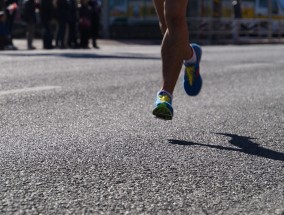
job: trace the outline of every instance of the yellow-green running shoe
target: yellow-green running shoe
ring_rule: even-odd
[[[159,93],[158,91],[157,98],[155,103],[155,107],[152,112],[157,118],[167,120],[172,120],[173,115],[172,100],[171,96],[166,92],[164,91],[160,91]]]

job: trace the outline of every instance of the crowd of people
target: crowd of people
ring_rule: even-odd
[[[101,8],[101,2],[98,0],[25,0],[21,3],[21,7],[19,7],[19,0],[5,0],[3,11],[0,11],[0,49],[17,49],[13,43],[13,30],[16,14],[19,13],[22,20],[26,24],[27,49],[32,50],[36,48],[33,45],[36,28],[39,22],[42,28],[43,49],[49,49],[58,48],[62,49],[67,48],[89,48],[90,39],[94,48],[99,48],[97,44],[97,39],[99,35]]]

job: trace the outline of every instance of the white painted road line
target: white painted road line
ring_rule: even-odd
[[[32,92],[46,91],[49,90],[59,89],[62,87],[58,86],[40,86],[40,87],[24,88],[20,89],[16,89],[4,91],[0,91],[0,96],[8,95],[13,94],[18,94]]]

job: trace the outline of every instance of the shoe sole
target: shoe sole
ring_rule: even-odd
[[[171,111],[169,109],[165,104],[159,104],[153,111],[153,115],[157,116],[155,117],[157,118],[165,120],[172,120],[173,115]]]
[[[185,80],[184,82],[184,86],[185,92],[186,92],[188,96],[197,96],[200,92],[202,88],[203,83],[202,78],[199,74],[199,76],[197,80],[195,80],[194,86],[189,86],[189,85]]]
[[[200,72],[199,70],[199,75],[193,86],[190,86],[187,81],[185,76],[184,74],[184,78],[183,82],[184,88],[187,94],[187,95],[192,96],[197,96],[200,92],[201,91],[203,82],[202,79]],[[197,59],[199,65],[202,57],[202,49],[196,44],[192,44],[193,48],[198,54]],[[200,70],[200,64],[198,69]],[[195,50],[198,49],[200,50]]]

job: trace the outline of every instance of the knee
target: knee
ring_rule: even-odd
[[[167,27],[166,23],[161,21],[159,22],[161,23],[159,23],[161,31],[163,35],[166,33]]]
[[[175,3],[167,4],[165,6],[165,18],[168,28],[177,28],[184,23],[186,17],[184,13],[183,15],[183,8],[181,8],[181,5],[177,2],[179,1],[172,1]]]
[[[182,15],[174,11],[168,11],[170,12],[166,12],[165,16],[168,28],[178,28],[184,21],[185,17]]]

